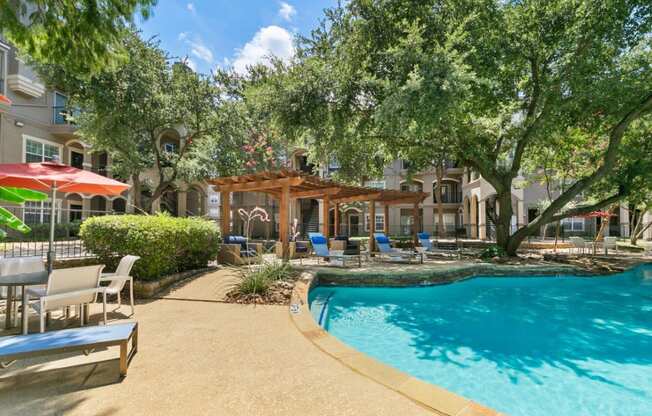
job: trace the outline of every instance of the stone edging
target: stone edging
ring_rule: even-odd
[[[205,268],[186,271],[165,276],[158,280],[154,281],[142,281],[134,280],[134,292],[136,297],[141,298],[151,298],[155,296],[160,292],[175,283],[179,281],[205,273],[216,269],[216,267],[209,267]]]
[[[295,285],[290,306],[290,316],[298,330],[316,346],[352,370],[373,380],[406,397],[438,415],[447,416],[465,415],[470,416],[498,416],[500,413],[435,385],[420,380],[372,358],[367,355],[348,346],[329,334],[315,322],[309,310],[308,297],[309,290],[316,283],[315,274],[305,271]]]

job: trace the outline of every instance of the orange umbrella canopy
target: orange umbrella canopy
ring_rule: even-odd
[[[113,196],[119,195],[130,187],[129,185],[88,171],[57,163],[44,162],[42,163],[0,164],[0,186],[23,188],[46,192],[51,190],[55,185],[57,191],[61,192]]]
[[[12,102],[7,96],[0,94],[0,103],[1,105],[10,106],[12,105]]]

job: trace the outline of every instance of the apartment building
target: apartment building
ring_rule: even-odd
[[[75,125],[69,122],[67,115],[77,111],[68,106],[65,91],[47,88],[30,67],[18,57],[16,49],[0,38],[0,92],[12,101],[12,106],[0,108],[0,163],[43,162],[57,160],[62,163],[109,177],[113,177],[111,158],[107,153],[95,151],[77,135]],[[134,212],[134,195],[128,191],[118,197],[106,197],[98,195],[63,194],[55,202],[61,210],[58,222],[80,221],[89,216],[110,213]],[[204,215],[208,213],[208,186],[204,183],[187,184],[179,181],[155,204],[155,209],[166,211],[178,216],[195,215]],[[41,202],[28,202],[22,207],[11,207],[12,211],[29,224],[49,222],[49,208],[51,201]],[[179,148],[180,136],[178,131],[172,129],[161,134],[161,147],[168,152]],[[149,190],[148,184],[155,184],[158,176],[152,171],[143,173],[144,194],[138,197],[147,198]]]
[[[476,172],[458,165],[454,162],[447,162],[442,182],[442,200],[444,229],[447,237],[457,236],[463,238],[490,240],[495,238],[495,227],[490,218],[490,210],[496,208],[494,188]],[[434,236],[438,236],[438,207],[435,190],[437,179],[434,169],[409,175],[410,162],[406,160],[396,160],[385,168],[381,178],[365,182],[364,186],[409,191],[420,191],[429,193],[418,211],[420,228]],[[253,222],[250,229],[251,237],[275,238],[278,230],[278,211],[276,201],[265,194],[243,193],[234,193],[232,197],[234,232],[246,234],[245,222],[238,212],[241,208],[245,212],[257,206],[264,208],[270,215],[270,221],[266,223]],[[518,178],[514,184],[528,184],[512,187],[512,208],[513,214],[511,224],[514,231],[534,219],[548,198],[546,189],[542,185]],[[308,199],[294,200],[290,205],[290,219],[296,222],[296,231],[303,235],[312,231],[319,231],[324,220],[320,201]],[[331,233],[358,236],[367,235],[370,221],[365,203],[340,204],[340,230],[331,229]],[[410,205],[393,205],[388,208],[389,232],[395,236],[410,236],[414,221],[414,208]],[[564,236],[575,235],[594,236],[600,227],[602,219],[588,217],[566,218],[561,225],[561,232]],[[630,210],[624,202],[614,213],[604,231],[605,235],[629,237]],[[338,166],[319,167],[309,164],[304,150],[298,149],[290,157],[289,164],[291,168],[327,178]],[[374,220],[377,230],[385,229],[385,210],[377,207]],[[541,228],[534,237],[553,237],[557,230],[553,224]],[[652,221],[652,214],[636,212],[636,215],[644,215],[644,224]],[[334,225],[334,211],[331,207],[329,224]],[[652,228],[642,236],[647,239],[652,239]],[[553,192],[553,198],[557,196],[558,192]]]

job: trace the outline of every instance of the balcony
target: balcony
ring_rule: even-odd
[[[457,204],[462,203],[462,193],[460,190],[459,192],[449,193],[444,193],[442,196],[442,203],[447,204]],[[433,195],[433,200],[436,204],[437,202],[436,196],[434,193]]]
[[[77,127],[73,122],[68,120],[68,115],[73,116],[79,114],[79,110],[71,109],[64,106],[53,106],[53,115],[51,131],[56,137],[65,138],[73,138]]]

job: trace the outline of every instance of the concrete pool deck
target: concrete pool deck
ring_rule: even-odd
[[[130,366],[128,375],[122,382],[117,382],[117,351],[97,351],[89,356],[78,355],[54,361],[40,360],[18,363],[3,372],[0,381],[0,403],[2,415],[48,414],[93,415],[318,415],[427,415],[432,413],[414,402],[355,372],[323,352],[302,335],[292,323],[287,306],[255,306],[220,303],[221,297],[236,278],[232,271],[224,269],[202,276],[176,288],[162,298],[137,304],[135,317],[140,325],[139,349]],[[94,305],[92,318],[97,319],[102,307]]]

